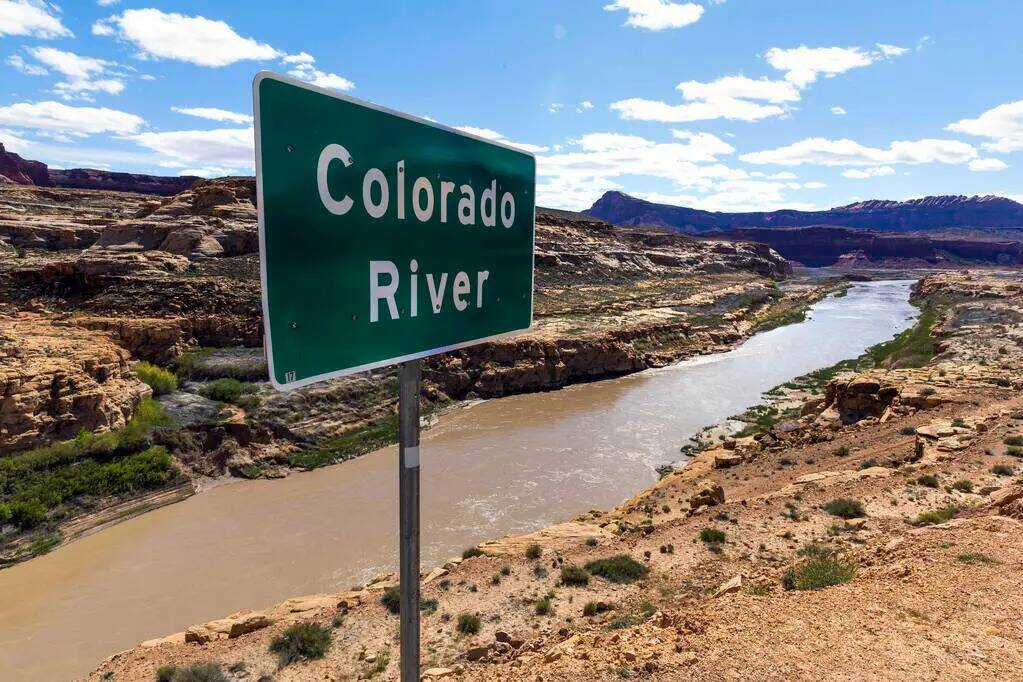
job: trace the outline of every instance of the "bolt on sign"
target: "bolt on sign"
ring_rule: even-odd
[[[531,326],[535,195],[535,157],[521,150],[264,71],[254,79],[254,97],[259,226],[265,340],[271,380],[278,389],[288,389],[347,374],[421,358],[520,331]]]

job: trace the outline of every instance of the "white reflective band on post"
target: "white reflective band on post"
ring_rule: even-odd
[[[405,468],[411,468],[418,467],[420,464],[419,445],[414,447],[409,447],[405,448]]]

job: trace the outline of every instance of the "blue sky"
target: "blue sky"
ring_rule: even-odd
[[[823,208],[869,198],[902,199],[930,194],[1002,194],[1023,200],[1023,54],[1018,32],[1023,22],[1023,4],[1015,0],[862,0],[832,3],[815,0],[503,0],[277,2],[213,0],[0,0],[0,139],[9,149],[58,167],[87,166],[139,172],[212,175],[252,173],[251,78],[262,68],[286,73],[403,111],[519,145],[537,153],[540,203],[582,209],[610,188],[646,198],[716,210]]]

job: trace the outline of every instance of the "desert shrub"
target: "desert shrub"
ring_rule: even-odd
[[[532,570],[534,576],[538,579],[542,579],[548,577],[548,572],[546,568],[539,564],[535,564]]]
[[[458,616],[456,629],[459,633],[467,635],[476,634],[479,632],[481,625],[481,620],[478,615],[467,613],[463,613]]]
[[[535,607],[535,613],[540,616],[548,615],[552,609],[552,600],[550,596],[546,596],[536,602]]]
[[[505,564],[501,567],[500,571],[500,575],[507,577],[507,576],[511,575],[512,570],[510,565]]]
[[[863,505],[860,501],[847,498],[837,498],[825,504],[823,508],[830,514],[839,518],[848,519],[860,518],[866,515]]]
[[[940,482],[938,478],[933,475],[927,474],[919,477],[916,481],[919,485],[931,488],[936,489],[940,487]]]
[[[169,371],[148,362],[142,361],[135,365],[134,370],[139,379],[151,388],[154,396],[163,395],[175,391],[178,385],[176,376]]]
[[[835,456],[842,457],[848,456],[850,453],[850,448],[844,445],[835,449],[833,453]]]
[[[534,543],[527,546],[525,551],[525,555],[527,559],[534,560],[539,559],[542,554],[542,549],[539,544]]]
[[[875,458],[869,458],[861,463],[859,467],[860,470],[871,468],[879,466],[879,461]]]
[[[462,556],[462,560],[466,559],[484,556],[484,552],[478,547],[473,546],[463,551]]]
[[[970,480],[964,479],[960,479],[953,483],[952,488],[960,492],[967,493],[971,493],[975,490],[973,484]]]
[[[421,597],[419,606],[421,611],[427,613],[432,613],[436,612],[439,606],[439,603],[437,599],[422,599]]]
[[[831,554],[820,556],[814,556],[808,560],[790,569],[784,574],[782,582],[785,589],[790,590],[816,590],[849,582],[855,576],[856,570],[855,565]]]
[[[924,387],[918,392],[922,396],[930,396],[935,395],[937,391],[932,387]]]
[[[995,564],[1000,563],[998,560],[986,554],[970,552],[959,553],[956,558],[958,562],[969,564]]]
[[[1001,476],[1010,476],[1014,475],[1015,471],[1013,467],[1008,465],[1002,464],[997,464],[992,467],[991,471],[994,475]]]
[[[256,391],[256,384],[245,382],[232,378],[222,378],[208,382],[198,390],[201,395],[211,400],[237,405],[244,408],[252,408],[258,404],[258,399],[253,395]]]
[[[586,546],[591,547],[597,546],[598,542],[597,538],[593,537],[589,537],[585,542]]]
[[[590,576],[586,569],[573,564],[570,564],[562,567],[560,580],[563,585],[568,586],[586,586],[589,582]]]
[[[718,529],[709,527],[701,530],[698,535],[698,539],[702,542],[708,544],[723,544],[726,540],[726,533]]]
[[[160,666],[156,671],[156,682],[229,682],[229,678],[223,671],[219,663],[209,662],[197,662],[184,666],[168,665]]]
[[[315,448],[301,452],[291,458],[291,463],[295,466],[312,469],[342,461],[346,461],[397,442],[398,436],[398,415],[393,415],[378,423],[344,432],[321,443]]]
[[[916,431],[915,427],[911,426],[905,426],[900,429],[899,434],[906,436],[911,436],[916,435]]]
[[[277,655],[279,665],[283,667],[297,661],[322,658],[328,651],[331,641],[331,630],[318,624],[307,622],[293,625],[289,627],[272,640],[269,651]]]
[[[961,509],[956,505],[949,505],[936,510],[924,512],[917,516],[913,523],[919,526],[939,524],[949,520],[955,516]]]
[[[1005,445],[1014,446],[1023,446],[1023,436],[1016,435],[1007,437],[1003,441]]]
[[[648,573],[648,568],[628,555],[622,554],[607,558],[595,560],[587,563],[585,567],[590,574],[602,577],[610,582],[619,583],[631,583],[644,577]]]
[[[391,613],[396,615],[400,613],[400,589],[397,587],[390,587],[385,590],[381,598],[381,602]]]

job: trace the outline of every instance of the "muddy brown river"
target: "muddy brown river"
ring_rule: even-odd
[[[165,635],[243,608],[260,608],[296,595],[344,589],[397,566],[397,482],[396,448],[387,448],[347,463],[274,481],[239,481],[117,525],[0,573],[0,680],[64,680],[87,674],[102,658],[149,638]],[[679,448],[697,431],[761,401],[761,393],[796,376],[853,356],[909,326],[917,311],[908,302],[911,281],[856,283],[845,297],[827,299],[814,307],[807,321],[758,335],[737,349],[617,379],[485,402],[453,413],[422,437],[422,564],[428,569],[476,542],[510,533],[534,530],[593,508],[611,508],[656,480],[655,466],[680,459]]]

